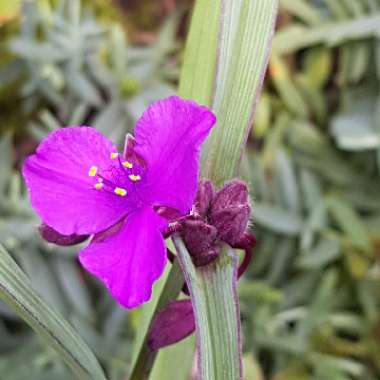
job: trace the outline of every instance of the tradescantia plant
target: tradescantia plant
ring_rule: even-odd
[[[195,329],[194,311],[184,291],[182,271],[177,260],[167,264],[164,273],[155,283],[151,300],[132,310],[119,307],[103,284],[81,267],[76,255],[88,244],[68,245],[89,238],[83,235],[61,237],[44,224],[40,229],[45,239],[67,246],[47,243],[36,233],[40,220],[32,208],[20,173],[25,155],[33,154],[38,143],[51,132],[68,125],[90,125],[107,137],[122,151],[124,139],[148,105],[175,93],[180,67],[197,76],[199,84],[189,80],[180,82],[180,95],[206,105],[219,117],[211,135],[221,130],[222,121],[212,91],[200,98],[199,88],[217,89],[205,79],[214,72],[213,56],[229,56],[226,49],[212,50],[210,46],[231,41],[236,46],[233,32],[217,36],[220,14],[211,8],[199,18],[208,20],[199,33],[191,32],[195,54],[183,53],[184,20],[189,21],[190,1],[175,1],[185,5],[159,21],[161,29],[149,34],[148,46],[136,46],[134,35],[141,33],[141,27],[126,36],[120,19],[105,20],[103,9],[116,11],[113,0],[72,0],[0,1],[0,243],[6,249],[0,249],[0,379],[63,380],[72,378],[122,380],[130,378],[135,356],[141,365],[137,377],[152,364],[149,380],[195,378],[194,359],[195,333],[175,344],[156,350],[166,337],[172,341]],[[249,185],[253,211],[250,229],[257,237],[253,261],[238,282],[243,352],[243,379],[321,380],[375,380],[380,377],[379,342],[379,246],[380,236],[378,108],[380,68],[377,61],[380,2],[376,0],[280,0],[280,15],[272,49],[270,64],[239,174]],[[219,339],[219,327],[226,326],[225,309],[219,325],[203,319],[199,329],[203,338]],[[220,108],[237,119],[243,112],[232,112],[242,90],[232,92],[233,79],[227,86],[227,107]],[[131,6],[175,4],[166,0],[127,1],[129,14]],[[212,140],[208,138],[202,148],[202,173],[214,157],[207,149]],[[255,58],[246,67],[254,68],[265,49],[255,49]],[[12,3],[15,15],[3,17],[4,4]],[[234,162],[224,150],[220,156],[226,165]],[[225,182],[213,179],[214,189],[220,192]],[[239,6],[235,13],[228,9],[224,19],[230,24],[229,16],[239,14]],[[235,47],[234,57],[242,62],[240,47]],[[167,238],[166,245],[175,254],[173,243]],[[247,88],[255,89],[245,76]],[[142,14],[145,27],[147,13],[143,9]],[[224,293],[215,298],[229,300]],[[195,267],[196,275],[206,268]],[[102,103],[92,102],[98,94]],[[229,127],[245,124],[228,122]],[[27,322],[39,333],[34,335]],[[217,59],[220,65],[229,59]],[[207,285],[200,276],[197,282]],[[190,254],[195,247],[186,247]]]
[[[236,175],[254,108],[262,83],[266,67],[277,8],[277,1],[256,2],[248,1],[225,2],[197,1],[195,7],[187,43],[180,83],[180,95],[190,97],[212,107],[217,117],[217,123],[203,152],[202,174],[212,180],[218,187]],[[213,249],[206,259],[212,263],[196,269],[187,248],[178,234],[174,234],[173,240],[192,298],[197,334],[198,362],[201,379],[239,379],[242,375],[240,325],[239,307],[236,295],[236,286],[238,271],[237,257],[229,245],[225,244],[219,247],[216,260],[211,260],[215,253]],[[141,342],[130,379],[148,378],[154,355],[149,349],[149,327]],[[199,227],[208,238],[212,233],[208,226],[202,223],[194,228],[199,235]],[[180,315],[187,317],[191,326],[192,318],[186,305]],[[184,234],[184,240],[190,242],[194,240]],[[182,332],[186,335],[189,329],[185,328]],[[167,294],[163,292],[160,297],[165,298]],[[234,102],[229,102],[235,93]]]

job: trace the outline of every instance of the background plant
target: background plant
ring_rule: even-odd
[[[380,375],[379,338],[379,243],[380,239],[379,156],[379,47],[377,26],[380,20],[380,3],[376,0],[344,1],[283,0],[264,92],[257,109],[254,125],[243,159],[241,173],[251,186],[253,201],[253,228],[259,241],[251,267],[239,285],[242,312],[246,378],[281,379],[377,379]],[[143,22],[133,21],[132,39],[136,41],[141,25],[150,30],[153,42],[141,47],[128,41],[123,26],[127,22],[123,10],[90,2],[62,1],[24,1],[21,9],[7,10],[7,16],[1,17],[0,104],[0,242],[28,275],[34,289],[75,327],[102,364],[109,379],[122,379],[132,362],[134,340],[138,339],[145,310],[127,313],[117,307],[96,282],[81,271],[73,257],[79,248],[57,248],[44,243],[35,232],[38,222],[30,208],[19,173],[22,159],[48,131],[69,124],[91,124],[121,144],[123,136],[149,102],[175,92],[182,59],[184,18],[190,7],[184,2],[157,27],[156,16]],[[0,369],[4,379],[67,379],[72,375],[52,350],[35,335],[15,313],[0,302]],[[151,378],[186,378],[192,363],[193,337],[179,344],[161,351]],[[144,0],[145,10],[139,14],[147,15],[154,5]],[[180,368],[164,364],[168,361],[189,363]]]

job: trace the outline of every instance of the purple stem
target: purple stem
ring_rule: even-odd
[[[252,249],[256,244],[256,240],[255,236],[245,232],[241,240],[236,244],[235,244],[233,248],[239,249],[243,249],[244,251],[244,257],[238,269],[238,278],[240,278],[244,273],[248,267],[251,261],[252,257]]]
[[[176,232],[180,232],[182,230],[182,226],[178,223],[171,223],[163,233],[164,240],[165,239],[166,239]]]

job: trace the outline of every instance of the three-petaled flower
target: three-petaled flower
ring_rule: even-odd
[[[154,103],[146,110],[135,127],[135,138],[128,138],[124,154],[119,154],[115,146],[106,138],[91,127],[67,127],[51,133],[38,147],[36,153],[26,160],[23,172],[30,194],[32,204],[44,223],[63,235],[94,235],[90,244],[79,253],[79,260],[88,271],[102,280],[119,303],[128,308],[136,307],[150,298],[153,283],[162,274],[166,261],[166,250],[162,232],[168,226],[169,220],[156,211],[159,206],[176,211],[178,215],[186,215],[191,209],[197,189],[199,153],[200,147],[216,120],[212,112],[192,101],[171,97]]]

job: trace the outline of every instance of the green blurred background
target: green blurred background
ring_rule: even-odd
[[[250,183],[253,202],[252,229],[258,240],[251,266],[239,283],[241,305],[244,357],[244,378],[252,380],[321,380],[380,379],[380,101],[379,90],[380,68],[380,0],[281,0],[270,64],[242,163],[241,176]],[[40,0],[32,1],[0,0],[0,241],[22,267],[42,297],[71,322],[96,354],[110,379],[123,379],[131,364],[133,345],[143,311],[127,312],[117,306],[96,280],[82,271],[76,260],[77,247],[61,248],[43,242],[37,232],[38,220],[30,206],[20,173],[23,160],[50,131],[67,125],[90,124],[120,145],[146,106],[155,100],[175,93],[183,54],[183,50],[193,2],[176,0]],[[0,380],[72,379],[72,375],[49,347],[42,343],[23,321],[0,301]],[[152,374],[153,378],[190,379],[193,338],[189,338],[176,349],[170,348]]]

